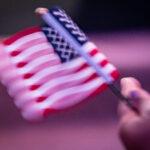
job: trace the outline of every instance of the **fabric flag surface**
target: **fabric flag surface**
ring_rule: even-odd
[[[61,110],[73,106],[79,103],[85,99],[89,96],[99,93],[107,88],[107,84],[104,78],[97,75],[96,71],[92,67],[87,64],[86,60],[77,53],[54,29],[46,25],[38,27],[34,27],[28,28],[6,39],[2,43],[3,47],[0,52],[0,57],[1,61],[0,68],[0,77],[1,81],[7,88],[10,95],[14,98],[14,102],[21,111],[23,117],[28,120],[36,120],[41,119],[46,116],[50,113],[54,111]],[[113,81],[118,77],[118,73],[115,67],[111,64],[108,61],[104,54],[99,51],[95,45],[89,42],[86,46],[86,51],[99,66],[111,77]]]

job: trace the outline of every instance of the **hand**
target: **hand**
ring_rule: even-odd
[[[122,93],[123,95],[132,99],[135,100],[135,103],[139,111],[139,115],[134,112],[124,104],[120,104],[119,106],[119,110],[120,120],[119,132],[121,139],[127,150],[150,150],[150,94],[142,88],[140,84],[136,79],[132,78],[125,78],[121,80]]]

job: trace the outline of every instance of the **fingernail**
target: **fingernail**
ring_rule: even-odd
[[[131,91],[130,93],[130,97],[134,99],[139,99],[139,93],[136,91]]]
[[[131,91],[130,94],[130,98],[131,102],[135,105],[133,106],[138,106],[139,104],[140,97],[138,92],[136,91]]]

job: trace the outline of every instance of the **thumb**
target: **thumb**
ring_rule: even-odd
[[[140,82],[134,78],[130,77],[128,78],[123,78],[121,81],[121,89],[122,93],[125,97],[130,98],[133,102],[133,103],[137,108],[139,111],[141,115],[146,116],[150,116],[150,97],[149,93],[142,88]]]

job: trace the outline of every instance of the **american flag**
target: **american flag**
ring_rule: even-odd
[[[64,109],[75,105],[79,103],[88,97],[92,95],[97,94],[103,91],[107,87],[107,83],[105,79],[101,76],[97,75],[95,69],[88,64],[86,60],[75,51],[69,44],[58,32],[48,25],[44,24],[43,26],[35,27],[28,28],[6,39],[2,43],[3,48],[0,54],[0,59],[3,60],[0,66],[0,75],[2,83],[6,86],[10,95],[14,98],[14,102],[21,111],[23,117],[28,120],[37,120],[42,118],[48,115],[52,112]],[[98,50],[96,46],[93,43],[89,42],[83,45],[84,46],[87,54],[94,60],[97,65],[101,67],[104,72],[114,81],[118,77],[118,73],[115,67],[111,64],[108,61],[104,54]]]

